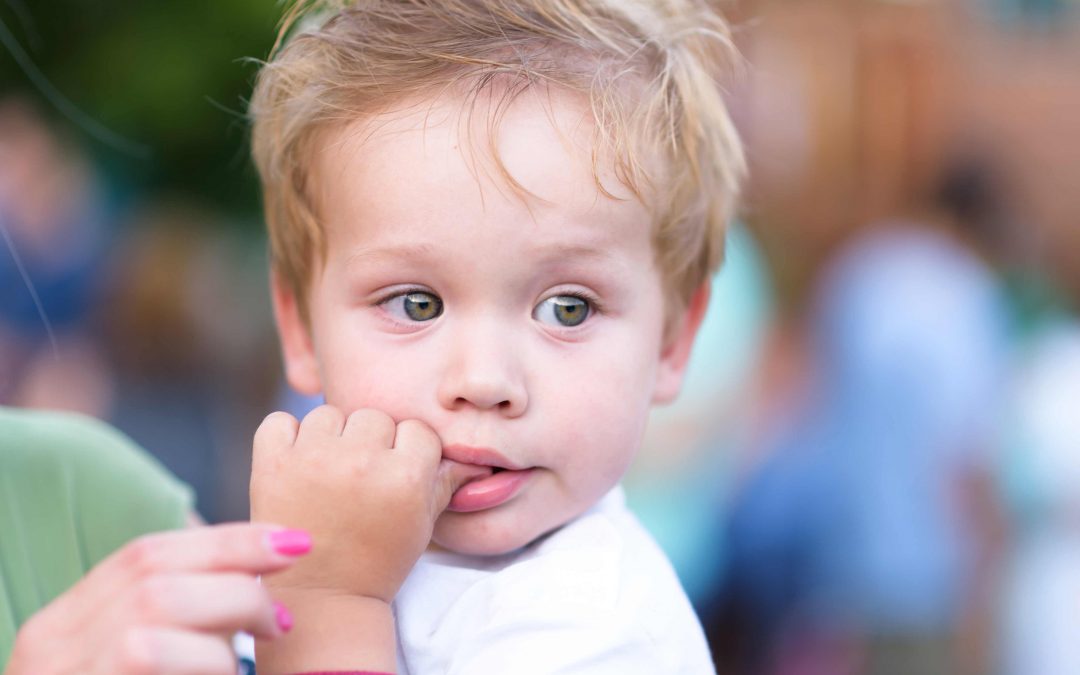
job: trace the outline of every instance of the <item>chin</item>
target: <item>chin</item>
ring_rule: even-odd
[[[497,556],[511,553],[524,547],[562,525],[561,523],[547,529],[522,530],[497,523],[476,514],[462,514],[446,512],[439,518],[432,538],[433,542],[443,549],[464,555],[485,556]]]

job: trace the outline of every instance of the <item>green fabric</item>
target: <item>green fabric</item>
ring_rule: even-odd
[[[0,408],[0,670],[8,660],[17,628],[29,617],[80,579],[91,567],[130,540],[144,533],[182,527],[193,502],[191,491],[127,438],[101,422],[69,414]]]

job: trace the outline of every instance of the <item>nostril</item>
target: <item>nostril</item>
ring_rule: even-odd
[[[511,397],[505,396],[505,392],[497,392],[478,390],[474,392],[467,392],[463,395],[458,395],[444,398],[446,409],[463,410],[472,408],[493,412],[497,412],[504,415],[515,415],[524,408],[524,398],[515,396]]]

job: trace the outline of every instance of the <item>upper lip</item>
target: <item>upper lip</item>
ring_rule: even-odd
[[[443,457],[459,463],[498,468],[509,470],[519,470],[526,468],[515,464],[495,450],[490,448],[470,446],[459,444],[443,446]]]

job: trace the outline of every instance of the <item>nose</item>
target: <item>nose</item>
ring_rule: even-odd
[[[470,408],[495,411],[506,417],[518,417],[528,408],[528,392],[519,351],[507,331],[491,326],[487,329],[473,324],[467,329],[455,332],[449,345],[447,365],[439,384],[438,395],[440,404],[449,411]]]

